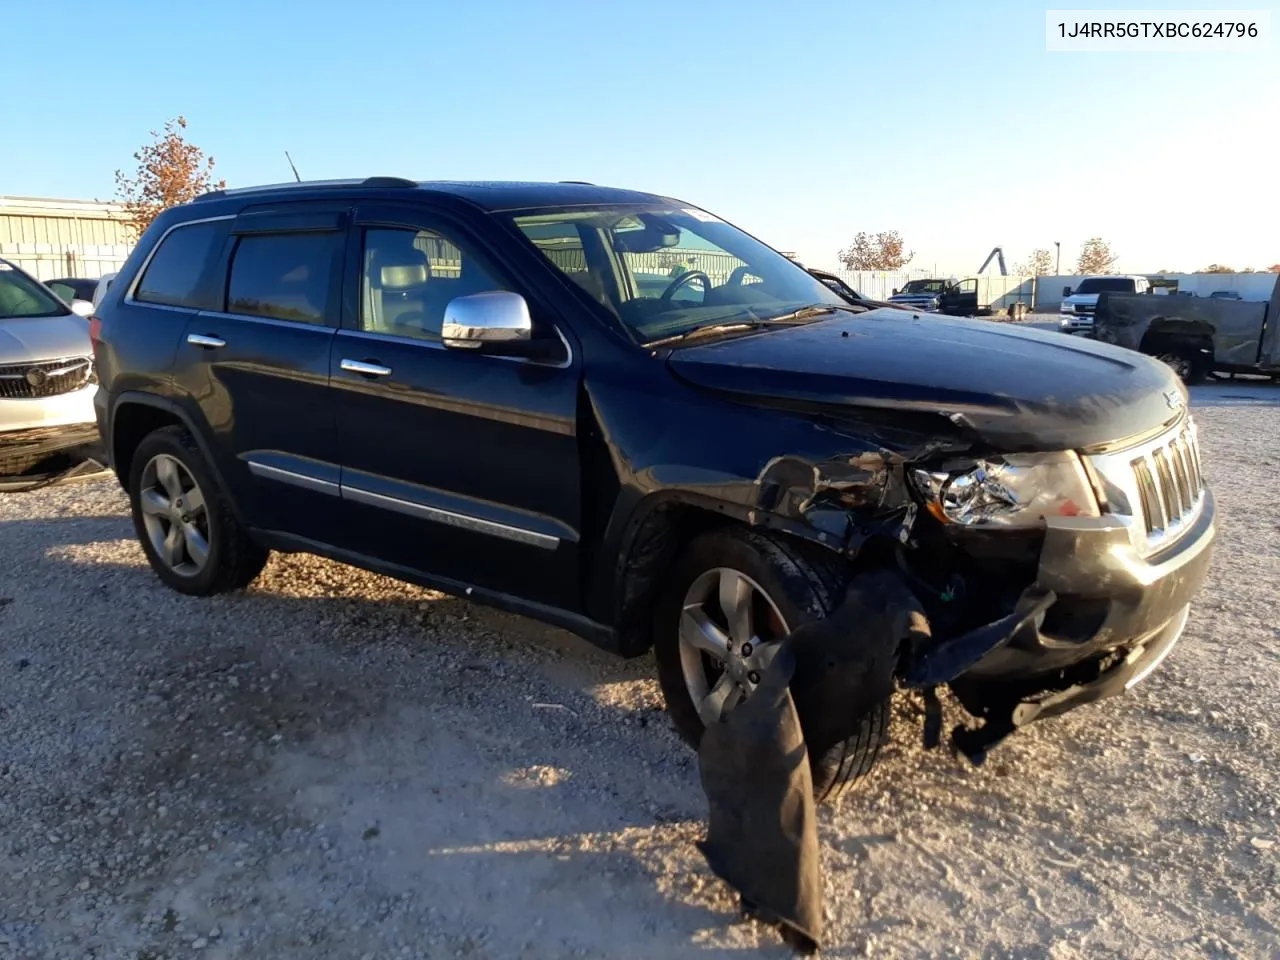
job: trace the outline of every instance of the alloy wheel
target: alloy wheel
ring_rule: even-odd
[[[682,605],[678,636],[682,673],[691,698],[704,725],[715,724],[753,692],[776,653],[780,642],[790,631],[775,602],[759,584],[738,570],[721,567],[705,571],[690,585]]]
[[[196,576],[208,563],[210,548],[208,513],[203,493],[190,471],[176,458],[167,454],[158,454],[149,461],[142,471],[139,498],[144,526],[154,552],[167,567],[180,576]]]

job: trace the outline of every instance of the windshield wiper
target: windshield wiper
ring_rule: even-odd
[[[710,321],[683,332],[648,342],[646,346],[653,347],[683,343],[705,335],[733,332],[747,332],[772,326],[784,326],[801,324],[817,317],[833,313],[846,307],[834,305],[820,304],[806,306],[791,312],[774,317],[742,320],[730,320]]]

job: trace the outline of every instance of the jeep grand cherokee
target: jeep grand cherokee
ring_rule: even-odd
[[[909,583],[930,618],[930,648],[903,652],[902,677],[930,689],[945,681],[983,724],[985,745],[1025,723],[1128,688],[1153,668],[1179,636],[1209,559],[1215,517],[1183,388],[1165,365],[1135,353],[1043,332],[853,305],[787,258],[707,211],[670,198],[585,184],[424,183],[381,177],[216,192],[162,214],[145,234],[103,301],[93,328],[99,374],[98,415],[144,551],[158,576],[177,591],[204,596],[249,585],[273,550],[312,552],[559,624],[627,657],[652,649],[672,719],[691,742],[748,696],[789,631],[829,613],[849,578],[890,568]],[[857,735],[811,757],[819,796],[866,771],[884,736],[887,702],[848,704]]]

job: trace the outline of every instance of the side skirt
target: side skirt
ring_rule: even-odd
[[[600,648],[613,653],[619,653],[619,643],[616,630],[580,614],[444,577],[423,572],[291,534],[270,530],[254,529],[250,532],[256,540],[268,548],[285,552],[301,552],[313,554],[448,594],[455,597],[527,617],[568,630]]]

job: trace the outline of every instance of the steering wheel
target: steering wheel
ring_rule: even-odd
[[[691,270],[680,275],[671,282],[661,295],[660,302],[664,307],[669,304],[674,294],[687,284],[696,279],[701,280],[704,290],[704,294],[712,288],[709,276],[705,272],[698,270]]]

